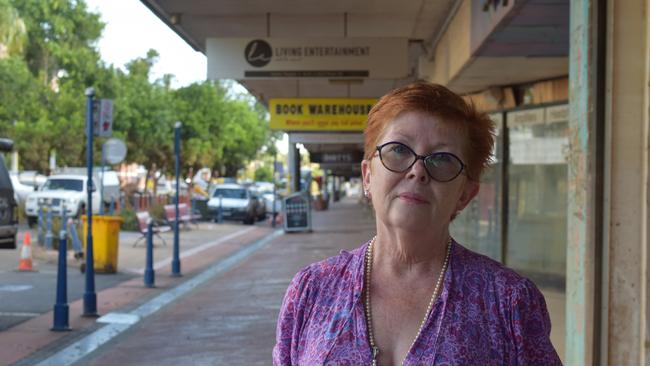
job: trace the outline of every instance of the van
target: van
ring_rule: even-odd
[[[0,249],[16,249],[16,237],[18,229],[18,213],[16,200],[10,176],[2,153],[11,151],[13,147],[13,141],[5,138],[0,138]]]

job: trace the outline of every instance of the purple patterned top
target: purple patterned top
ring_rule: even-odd
[[[550,320],[543,295],[532,282],[488,257],[473,252],[454,242],[452,246],[449,267],[444,278],[444,286],[431,311],[422,332],[405,360],[405,365],[562,365],[560,360],[550,341]],[[284,299],[278,319],[276,345],[273,351],[273,365],[371,365],[371,351],[368,338],[362,294],[364,281],[364,255],[367,244],[350,252],[342,251],[339,255],[311,265],[300,271],[291,282]]]

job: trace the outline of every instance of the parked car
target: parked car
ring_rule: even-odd
[[[25,206],[25,210],[29,225],[32,226],[36,224],[38,217],[39,205],[51,204],[52,212],[56,215],[60,215],[65,204],[66,217],[78,217],[86,211],[87,203],[87,177],[82,175],[64,174],[56,174],[49,177],[39,190],[28,195]],[[92,208],[93,213],[98,213],[101,200],[100,195],[93,181],[92,183]]]
[[[273,211],[274,197],[274,191],[273,193],[274,184],[270,182],[255,182],[255,186],[259,188],[258,189],[259,193],[264,200],[265,207],[266,209],[266,213],[270,215]],[[282,196],[276,192],[275,197],[275,212],[278,213],[282,210]]]
[[[93,178],[94,182],[98,182],[97,190],[102,194],[103,202],[107,206],[112,202],[110,201],[117,202],[120,197],[120,181],[117,172],[107,168],[102,171],[101,167],[96,167],[93,171]],[[65,167],[57,170],[56,174],[67,174],[79,176],[87,176],[87,167]]]
[[[252,224],[258,219],[264,219],[266,212],[263,202],[259,196],[253,189],[237,184],[222,184],[216,186],[210,199],[207,204],[211,216],[216,218],[221,206],[221,214],[223,219],[228,220],[240,220],[247,224]]]
[[[4,161],[4,157],[0,153],[0,249],[16,249],[16,238],[18,221],[15,194],[7,168]],[[12,140],[2,138],[0,141],[0,152],[8,152],[12,150],[13,144]]]

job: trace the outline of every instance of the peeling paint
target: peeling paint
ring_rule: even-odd
[[[592,329],[590,324],[593,317],[593,250],[590,235],[590,214],[592,207],[588,199],[590,195],[590,173],[588,169],[591,157],[589,153],[591,140],[588,117],[592,99],[589,86],[589,58],[590,0],[571,1],[570,32],[569,93],[570,97],[569,128],[568,185],[568,219],[566,315],[566,327],[565,364],[570,365],[592,365]]]

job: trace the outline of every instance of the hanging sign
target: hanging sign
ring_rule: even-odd
[[[361,131],[365,128],[368,113],[377,99],[324,98],[282,98],[282,99],[269,99],[270,129],[289,131]]]
[[[278,78],[381,78],[402,78],[408,76],[408,38],[363,38],[350,38],[207,38],[206,43],[206,53],[208,61],[208,79],[230,78],[235,79]]]

